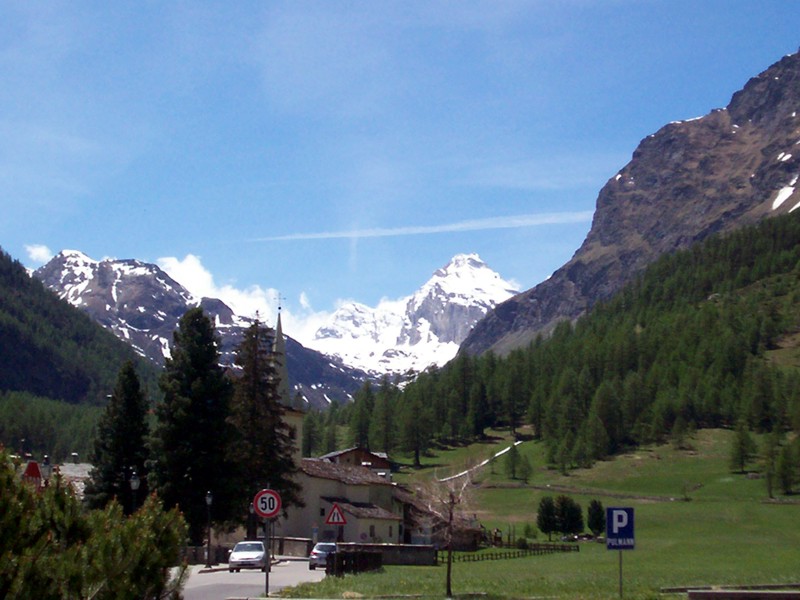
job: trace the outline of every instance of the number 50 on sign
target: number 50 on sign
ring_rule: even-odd
[[[281,498],[278,492],[270,489],[265,489],[258,492],[255,496],[253,502],[254,511],[259,516],[263,518],[272,518],[278,515],[281,509]]]

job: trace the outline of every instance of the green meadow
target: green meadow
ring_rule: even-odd
[[[733,432],[721,430],[700,430],[680,449],[667,445],[640,449],[565,475],[545,467],[544,450],[536,441],[524,442],[519,448],[534,467],[528,483],[508,478],[502,458],[476,472],[467,510],[477,516],[485,527],[522,537],[526,524],[535,526],[537,505],[543,496],[571,495],[585,510],[590,500],[599,499],[605,507],[624,506],[635,509],[636,550],[622,552],[623,593],[625,598],[685,598],[677,593],[663,593],[662,589],[712,585],[751,585],[800,583],[800,501],[777,494],[770,502],[764,479],[758,476],[758,459],[750,465],[749,475],[731,472],[728,463]],[[603,543],[579,542],[580,552],[482,562],[456,562],[453,566],[453,594],[458,597],[480,594],[493,598],[619,598],[620,551],[608,551]],[[285,596],[326,598],[414,595],[443,598],[445,587],[445,565],[434,567],[385,567],[382,572],[335,578],[287,590]],[[480,444],[432,452],[421,470],[401,469],[396,481],[423,480],[482,460],[509,443],[496,431],[494,444]],[[540,532],[536,541],[548,541]]]

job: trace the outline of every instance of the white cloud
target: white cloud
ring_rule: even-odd
[[[356,240],[360,238],[389,237],[413,235],[421,235],[527,227],[547,225],[586,222],[591,221],[594,211],[577,211],[572,212],[531,214],[468,220],[452,223],[427,226],[406,226],[386,228],[378,228],[310,233],[296,233],[278,236],[250,239],[251,242],[308,240],[323,239],[347,239]]]
[[[30,260],[38,264],[43,264],[48,262],[53,257],[53,253],[46,245],[36,244],[33,244],[24,246]]]
[[[182,260],[175,257],[164,257],[157,259],[157,263],[167,274],[189,290],[196,297],[204,297],[217,298],[223,301],[237,314],[244,316],[253,317],[258,313],[262,319],[269,321],[275,316],[275,301],[278,296],[277,290],[261,288],[257,284],[242,290],[230,285],[218,286],[215,282],[212,273],[204,267],[199,256],[188,254]]]
[[[183,260],[173,257],[166,257],[158,258],[156,262],[160,268],[164,270],[167,274],[189,290],[194,295],[200,297],[206,296],[213,297],[216,289],[212,274],[204,268],[199,257],[188,253]]]
[[[176,257],[164,257],[157,259],[157,264],[171,277],[186,288],[195,297],[207,297],[220,299],[238,315],[248,317],[255,317],[257,313],[262,322],[274,325],[277,319],[276,311],[279,294],[276,289],[253,285],[243,289],[228,285],[219,286],[215,283],[213,275],[201,262],[201,257],[188,253],[182,260]],[[295,312],[282,307],[283,332],[305,345],[312,339],[317,330],[328,321],[330,313],[323,311],[314,311],[307,294],[303,291],[299,298],[300,311]]]

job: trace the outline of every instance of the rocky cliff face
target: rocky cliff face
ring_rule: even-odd
[[[711,235],[730,231],[775,214],[781,214],[800,208],[800,191],[796,191],[800,164],[800,53],[785,57],[746,84],[742,90],[734,94],[727,108],[713,111],[702,118],[668,124],[641,142],[629,163],[607,182],[599,194],[591,230],[573,258],[543,283],[500,304],[478,324],[460,347],[462,351],[474,354],[490,350],[502,354],[531,341],[539,334],[546,334],[561,320],[578,318],[597,301],[611,296],[661,254],[684,248]]]

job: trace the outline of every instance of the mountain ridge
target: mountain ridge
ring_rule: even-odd
[[[129,360],[134,361],[145,386],[153,386],[157,376],[156,371],[138,357],[129,345],[124,343],[81,311],[58,299],[38,281],[32,278],[22,265],[0,249],[0,392],[21,392],[74,405],[83,404],[97,406],[105,404],[107,395],[114,385],[119,369]]]
[[[375,309],[355,303],[342,307],[318,333],[320,344],[316,346],[304,345],[286,335],[286,357],[291,389],[305,397],[312,407],[323,408],[333,402],[347,402],[364,382],[385,376],[407,377],[432,365],[442,365],[456,355],[459,344],[474,324],[498,301],[511,296],[514,289],[475,254],[461,254],[454,257],[413,294],[394,302],[386,302]],[[238,315],[220,299],[196,297],[156,265],[133,259],[93,259],[78,250],[64,250],[32,274],[60,297],[83,311],[156,365],[161,365],[168,356],[173,333],[181,316],[192,306],[200,306],[213,321],[220,339],[221,364],[233,366],[236,348],[253,319]],[[364,349],[369,356],[367,360],[359,360]],[[355,353],[347,344],[356,346]]]
[[[87,313],[90,317],[133,347],[137,353],[148,358],[156,365],[162,365],[169,352],[170,341],[180,318],[191,306],[200,306],[213,321],[220,339],[220,362],[225,366],[233,367],[236,349],[246,328],[252,324],[252,319],[239,316],[221,300],[213,298],[197,298],[156,265],[132,259],[112,259],[94,260],[77,250],[64,250],[34,272],[33,276],[63,299]],[[291,389],[302,394],[312,407],[323,408],[334,402],[347,402],[367,378],[366,374],[303,346],[286,335],[286,357]]]
[[[495,307],[471,332],[459,350],[472,355],[492,351],[503,354],[532,342],[538,334],[546,335],[562,320],[575,320],[596,302],[610,297],[658,256],[684,248],[711,235],[748,225],[774,214],[784,214],[800,207],[800,195],[796,190],[800,165],[800,117],[800,53],[786,56],[749,81],[733,95],[728,106],[698,118],[669,123],[639,143],[630,161],[600,189],[590,232],[572,258],[545,281]]]

